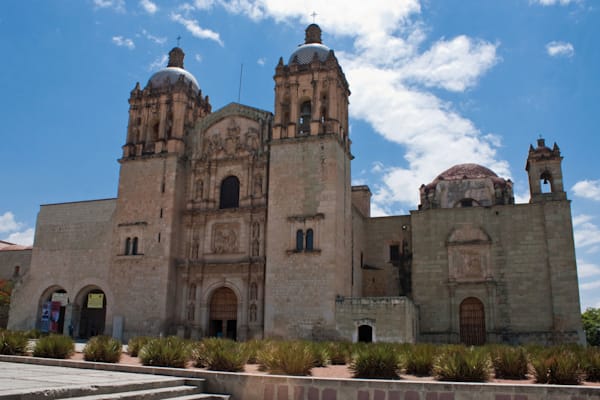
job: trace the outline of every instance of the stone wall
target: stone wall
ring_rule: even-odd
[[[86,290],[93,287],[102,289],[107,297],[106,332],[111,333],[110,323],[114,306],[109,279],[109,272],[112,219],[115,206],[115,199],[47,205],[41,206],[36,225],[35,244],[32,255],[30,268],[15,286],[12,299],[8,327],[12,329],[28,330],[37,327],[42,302],[48,299],[55,290],[61,289],[66,291],[70,303],[83,302]]]
[[[392,342],[415,343],[417,335],[417,312],[411,300],[406,297],[364,297],[362,298],[339,298],[336,302],[336,318],[337,328],[342,339],[354,342],[358,341],[358,326],[366,325],[371,327],[373,342]]]

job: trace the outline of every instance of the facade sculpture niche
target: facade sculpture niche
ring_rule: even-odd
[[[482,281],[491,277],[490,259],[491,241],[489,237],[484,231],[477,227],[467,225],[454,230],[450,236],[447,243],[448,253],[448,276],[450,281],[462,282],[477,281]]]
[[[238,250],[238,238],[239,224],[235,223],[221,223],[213,225],[213,237],[212,250],[214,253],[221,254],[236,253]]]

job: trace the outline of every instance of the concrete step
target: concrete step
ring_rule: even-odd
[[[108,400],[117,399],[140,400],[157,400],[177,398],[183,396],[200,395],[202,391],[201,387],[189,385],[182,385],[178,386],[170,386],[159,388],[152,388],[140,390],[113,392],[113,393],[98,394],[76,397],[70,397],[70,399],[77,400]]]

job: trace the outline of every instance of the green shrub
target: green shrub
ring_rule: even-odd
[[[248,359],[248,354],[243,345],[232,340],[217,338],[207,338],[195,346],[193,353],[196,367],[205,367],[211,370],[233,372],[242,372]]]
[[[430,376],[432,373],[435,359],[438,351],[436,346],[431,344],[416,344],[406,349],[404,353],[404,357],[403,363],[407,374],[419,376]]]
[[[305,342],[294,341],[270,342],[265,347],[258,355],[259,369],[274,374],[301,376],[311,375],[311,371],[314,365],[313,353],[310,348]]]
[[[463,346],[448,346],[437,356],[433,370],[436,379],[443,381],[470,382],[483,382],[489,379],[491,365],[487,352],[482,349],[470,348],[466,348]]]
[[[139,353],[143,346],[149,342],[152,338],[144,336],[138,336],[131,338],[128,342],[128,354],[132,357],[137,357]]]
[[[36,329],[33,329],[29,330],[24,332],[24,333],[28,339],[37,339],[41,337],[42,336],[42,332],[40,330]]]
[[[520,347],[500,346],[496,346],[490,349],[490,354],[496,378],[511,379],[527,379],[528,363],[527,353],[524,348]]]
[[[28,337],[22,332],[13,331],[5,330],[0,330],[0,354],[7,355],[22,355],[26,353],[28,348]]]
[[[538,354],[532,357],[531,363],[533,372],[536,382],[541,383],[557,384],[562,385],[576,385],[580,383],[583,377],[583,371],[579,356],[574,351],[563,348],[555,348]]]
[[[584,367],[586,376],[586,380],[592,382],[600,382],[600,348],[596,347],[591,347],[586,350],[584,358],[585,362],[585,366]]]
[[[91,338],[85,346],[83,350],[84,359],[88,361],[115,363],[119,361],[122,353],[122,343],[118,340],[108,336],[97,336]]]
[[[71,356],[75,350],[74,342],[71,337],[60,335],[48,335],[50,336],[40,337],[35,344],[33,352],[33,356],[37,357],[65,359]]]
[[[184,368],[186,363],[191,357],[191,351],[190,344],[184,340],[174,336],[163,338],[157,338],[149,340],[141,349],[138,354],[143,365],[169,367]]]
[[[344,365],[351,362],[352,356],[352,343],[346,342],[329,342],[327,345],[327,349],[331,365]]]
[[[252,339],[241,344],[242,350],[246,354],[248,358],[247,363],[250,364],[257,364],[258,362],[257,358],[260,351],[264,349],[266,342],[262,340]]]
[[[323,367],[327,366],[330,362],[328,347],[328,344],[325,342],[307,342],[307,346],[308,346],[312,353],[313,361],[313,367]]]
[[[377,379],[400,379],[398,374],[400,363],[400,357],[394,346],[387,344],[370,344],[367,346],[358,347],[349,366],[354,378]]]

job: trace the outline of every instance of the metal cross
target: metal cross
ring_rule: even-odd
[[[317,13],[313,11],[314,12],[310,15],[313,17],[313,23],[315,23],[315,19],[318,14]]]
[[[177,47],[181,46],[180,45],[180,42],[181,36],[179,36],[175,39],[177,39]]]

